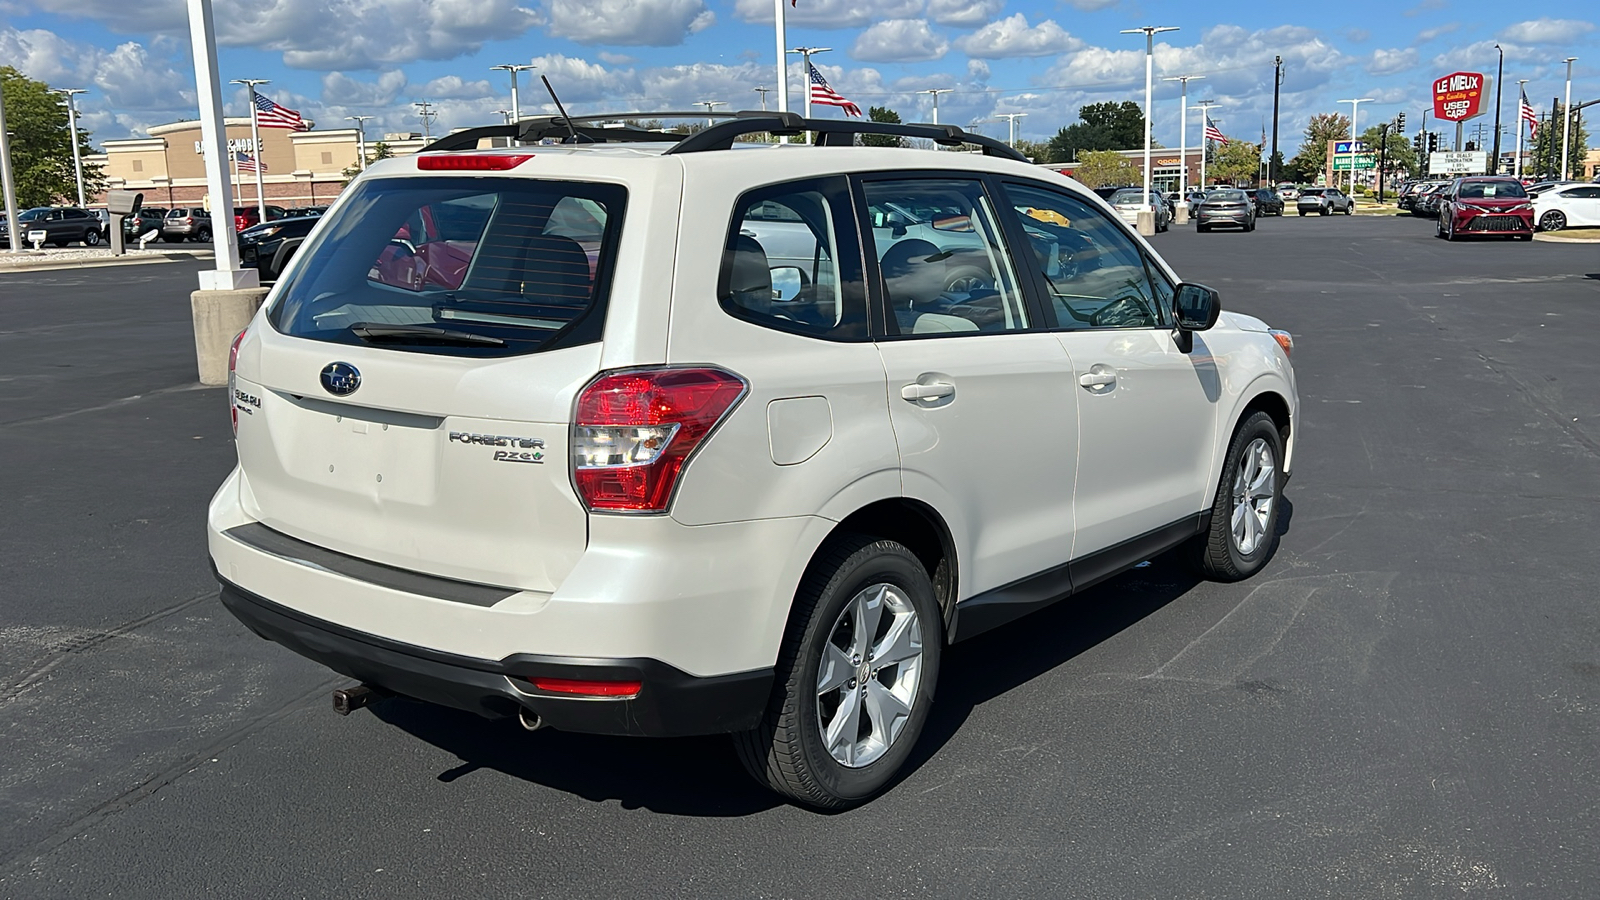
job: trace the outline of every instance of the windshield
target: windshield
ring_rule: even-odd
[[[377,179],[358,184],[298,257],[268,316],[282,334],[337,343],[367,343],[411,351],[479,356],[506,355],[536,351],[581,328],[587,340],[598,338],[603,309],[627,192],[621,186],[506,178],[418,177]]]
[[[1142,204],[1147,201],[1142,199],[1143,193],[1139,190],[1122,190],[1113,195],[1110,199],[1111,205],[1123,205]],[[1149,195],[1152,202],[1157,199],[1157,195],[1153,194]]]
[[[44,217],[50,210],[39,208],[35,208],[23,212],[18,215],[18,222],[25,222],[34,221]]]
[[[1457,197],[1463,199],[1493,199],[1526,198],[1527,194],[1520,183],[1512,181],[1496,181],[1494,182],[1469,182],[1462,184],[1457,193]]]

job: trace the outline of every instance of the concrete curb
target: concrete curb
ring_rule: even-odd
[[[30,272],[85,268],[140,265],[193,260],[212,260],[216,257],[212,251],[165,253],[155,256],[122,257],[52,261],[47,259],[9,264],[0,258],[0,275],[11,272]]]
[[[1533,240],[1556,243],[1583,244],[1600,244],[1600,238],[1590,238],[1566,237],[1553,233],[1540,232],[1533,236]]]

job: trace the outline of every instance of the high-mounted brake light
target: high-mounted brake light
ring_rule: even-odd
[[[230,347],[228,362],[228,401],[233,432],[236,436],[238,424],[238,411],[235,398],[236,390],[236,377],[235,373],[240,346],[248,331],[248,326],[236,336]]]
[[[534,677],[527,679],[536,689],[548,692],[596,697],[629,698],[638,695],[642,687],[642,683],[638,681],[607,681]]]
[[[666,511],[677,480],[687,460],[745,392],[747,385],[741,377],[713,367],[618,372],[600,376],[581,392],[576,403],[572,443],[575,486],[583,503],[591,511],[646,513]]]
[[[488,154],[442,153],[440,154],[420,154],[416,157],[419,170],[438,171],[501,171],[513,169],[529,159],[533,158],[534,154]]]

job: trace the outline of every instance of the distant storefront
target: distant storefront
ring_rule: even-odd
[[[281,206],[325,205],[339,193],[345,180],[344,170],[358,164],[360,136],[356,129],[294,131],[278,128],[259,128],[260,148],[253,142],[249,117],[225,119],[229,154],[243,153],[263,161],[262,185],[265,202]],[[103,142],[103,153],[86,159],[103,166],[108,188],[143,191],[146,205],[171,207],[200,203],[207,192],[200,121],[187,121],[152,127],[147,138]],[[229,168],[236,203],[250,203],[256,199],[255,173],[246,171],[236,174],[231,158]],[[396,134],[383,139],[396,156],[414,153],[426,143],[420,135]],[[368,152],[377,141],[368,139]],[[103,205],[103,195],[93,202]]]

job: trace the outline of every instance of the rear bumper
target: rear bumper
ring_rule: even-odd
[[[652,658],[594,659],[518,654],[498,660],[475,659],[405,644],[317,619],[244,590],[219,576],[222,603],[251,631],[348,677],[408,697],[493,718],[507,717],[529,709],[553,728],[575,732],[640,736],[682,736],[748,730],[758,724],[770,692],[774,672],[770,669],[699,678]],[[641,682],[640,692],[632,698],[572,698],[538,692],[528,679],[537,677]]]

